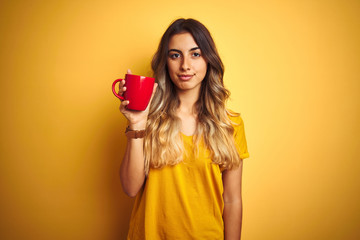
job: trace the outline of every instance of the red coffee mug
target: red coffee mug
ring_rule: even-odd
[[[112,90],[115,96],[122,100],[128,100],[129,104],[127,105],[127,109],[142,111],[146,109],[151,97],[155,80],[154,78],[129,74],[125,74],[125,84],[126,90],[123,94],[123,96],[118,95],[115,89],[116,83],[121,81],[124,79],[118,79],[113,82],[112,86]]]

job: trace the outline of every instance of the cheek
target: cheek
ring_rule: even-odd
[[[204,76],[206,75],[207,69],[207,63],[204,61],[199,67],[201,68],[199,69]]]
[[[167,68],[170,75],[172,75],[174,72],[174,68],[175,68],[174,64],[168,61],[167,64]]]

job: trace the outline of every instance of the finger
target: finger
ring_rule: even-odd
[[[125,92],[127,88],[125,87],[119,87],[118,94],[120,95],[124,93],[122,92]]]
[[[131,70],[129,68],[127,71],[127,74],[132,74]]]
[[[120,95],[124,92],[126,91],[126,87],[124,87],[125,81],[126,80],[122,80],[121,82],[120,80],[118,94]]]
[[[119,82],[119,89],[125,85],[125,80],[123,78],[123,80]]]
[[[123,100],[125,101],[122,101],[119,108],[122,113],[124,113],[126,111],[126,107],[129,103],[129,101],[127,100]]]

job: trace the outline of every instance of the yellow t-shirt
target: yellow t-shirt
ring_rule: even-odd
[[[145,182],[143,187],[138,194],[136,198],[130,222],[130,227],[127,240],[169,240],[208,239],[215,240],[224,238],[224,229],[222,216],[224,205],[222,196],[223,192],[222,174],[219,165],[212,163],[207,150],[201,141],[198,155],[194,155],[192,150],[194,146],[192,136],[182,135],[184,143],[185,152],[183,161],[174,166],[166,166],[160,169],[155,169],[151,168]],[[236,145],[239,155],[242,159],[249,157],[246,141],[243,122],[240,116],[230,119],[239,125],[234,125],[235,131],[234,136]]]

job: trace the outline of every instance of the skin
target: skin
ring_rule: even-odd
[[[207,66],[207,62],[203,57],[197,44],[190,33],[180,33],[171,37],[168,48],[167,64],[170,77],[176,88],[176,92],[180,100],[180,105],[177,111],[177,115],[181,120],[181,131],[186,135],[193,135],[196,129],[197,123],[197,114],[195,110],[195,105],[200,93],[201,84],[206,74]],[[225,229],[224,236],[225,240],[241,239],[242,210],[241,189],[242,163],[239,168],[232,170],[225,170],[222,175],[224,190],[223,196],[224,202],[224,212],[223,216]],[[145,182],[144,165],[143,139],[128,139],[126,151],[120,169],[120,176],[124,192],[134,198]],[[120,106],[120,110],[128,120],[130,129],[138,130],[145,129],[149,108],[142,112],[127,111],[126,106],[129,101],[123,101]],[[120,84],[120,89],[119,94],[122,94],[127,89],[123,86],[125,82],[123,80]],[[153,94],[155,93],[157,85],[155,84]]]
[[[242,204],[241,185],[243,162],[241,159],[241,164],[238,169],[230,170],[225,170],[222,175],[224,191],[223,195],[224,203],[224,210],[223,215],[224,225],[225,231],[224,229],[225,240],[237,240],[241,239],[242,215]]]
[[[170,40],[168,48],[169,48],[167,62],[169,74],[172,81],[176,87],[176,91],[180,101],[180,105],[177,111],[178,116],[181,120],[182,124],[181,131],[186,135],[192,135],[195,131],[197,123],[197,115],[194,108],[196,102],[199,96],[201,84],[206,74],[207,66],[207,61],[202,56],[201,51],[191,34],[187,33],[175,34]]]
[[[120,178],[124,192],[131,197],[135,197],[138,192],[144,183],[145,179],[144,159],[143,146],[144,141],[143,138],[127,138],[127,145],[123,159],[120,169]],[[129,103],[129,101],[122,101],[120,105],[120,111],[127,119],[129,128],[133,130],[140,130],[145,129],[149,110],[150,103],[145,111],[131,111],[126,109],[126,107]],[[125,82],[124,80],[120,82],[119,93],[122,95],[126,91],[126,87],[124,87]],[[157,83],[155,83],[153,90],[152,96],[150,102],[152,101],[153,96],[156,91]],[[131,70],[128,70],[127,73],[131,74]]]
[[[174,35],[170,40],[168,48],[169,48],[168,52],[167,65],[171,81],[175,84],[178,94],[182,94],[185,93],[189,95],[191,94],[197,97],[200,90],[201,84],[206,74],[207,68],[207,61],[203,57],[200,49],[194,40],[190,33],[182,33]]]

